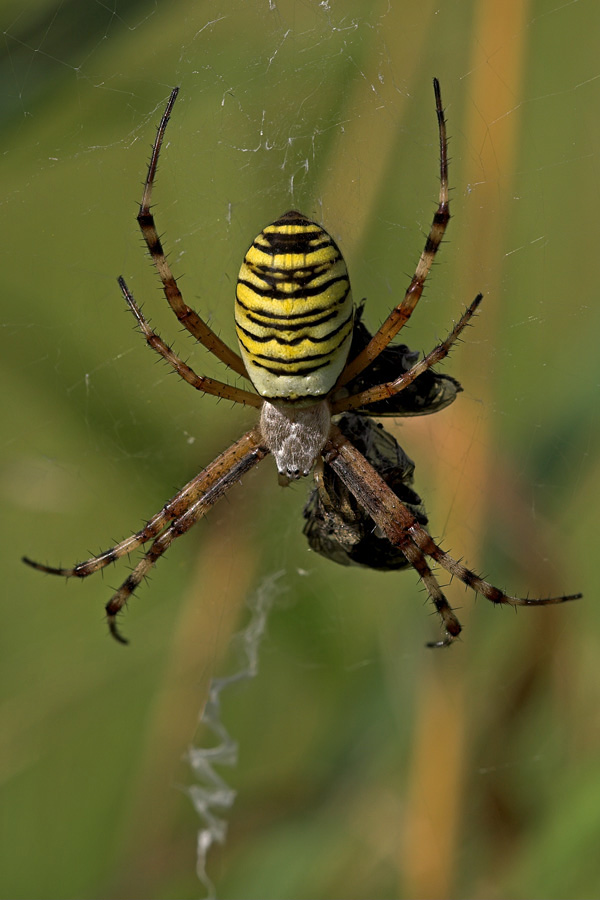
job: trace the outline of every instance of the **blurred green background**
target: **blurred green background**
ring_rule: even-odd
[[[4,1],[1,98],[3,271],[1,456],[3,597],[0,889],[2,897],[195,897],[203,892],[194,872],[198,818],[180,787],[193,782],[183,757],[190,744],[213,741],[196,727],[211,676],[236,668],[226,656],[232,633],[244,623],[244,602],[281,572],[256,679],[222,694],[222,718],[240,748],[239,764],[224,775],[238,792],[225,845],[211,852],[208,867],[221,898],[596,897],[600,892],[600,697],[596,546],[600,495],[596,217],[600,192],[600,6],[594,2],[419,2],[240,0],[16,4]],[[122,273],[159,332],[201,373],[223,376],[217,364],[176,326],[145,253],[134,220],[149,151],[170,87],[181,85],[154,196],[157,218],[185,297],[233,344],[232,295],[240,259],[260,227],[293,206],[322,222],[343,247],[357,299],[368,296],[368,323],[376,327],[407,286],[435,208],[439,162],[431,76],[440,78],[449,123],[453,220],[423,300],[403,337],[415,348],[428,351],[479,289],[487,294],[480,315],[446,367],[466,388],[452,408],[426,419],[393,422],[393,431],[417,465],[416,484],[429,510],[432,533],[497,585],[535,596],[582,590],[583,602],[546,610],[499,611],[454,583],[447,591],[464,625],[463,641],[446,653],[424,649],[440,632],[415,576],[342,569],[310,553],[301,532],[306,483],[281,492],[269,459],[170,552],[132,602],[121,624],[132,645],[120,647],[105,635],[103,605],[128,571],[126,563],[76,585],[31,571],[20,564],[21,555],[68,566],[131,533],[252,421],[252,413],[195,394],[157,362],[133,327],[115,282]]]

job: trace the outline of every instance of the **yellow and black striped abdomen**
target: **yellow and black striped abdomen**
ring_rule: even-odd
[[[318,225],[295,211],[290,211],[262,230],[246,254],[237,281],[235,315],[236,327],[241,353],[249,376],[259,394],[265,398],[295,401],[309,400],[325,396],[334,385],[345,364],[351,341],[353,322],[353,305],[346,264],[334,240]]]

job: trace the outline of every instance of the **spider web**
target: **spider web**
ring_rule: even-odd
[[[427,352],[479,289],[487,294],[481,315],[444,370],[461,379],[466,392],[443,414],[390,426],[416,464],[416,485],[425,499],[434,535],[501,586],[533,595],[591,588],[591,563],[579,550],[596,523],[585,510],[597,507],[598,366],[594,220],[598,165],[598,13],[592,1],[516,3],[495,20],[493,4],[447,5],[400,3],[212,0],[208,3],[46,2],[3,6],[4,311],[2,477],[8,598],[19,597],[19,616],[7,614],[7,708],[16,750],[9,773],[37,773],[49,795],[29,815],[62,808],[61,786],[73,799],[63,822],[79,820],[78,795],[91,820],[89,834],[70,835],[68,861],[56,827],[30,831],[40,850],[39,877],[5,841],[8,869],[31,878],[29,894],[38,895],[53,874],[63,894],[116,894],[179,893],[167,857],[191,873],[189,821],[179,850],[171,790],[157,787],[190,739],[182,723],[195,721],[199,690],[169,718],[177,676],[205,692],[224,763],[236,741],[243,749],[227,780],[208,772],[216,793],[191,785],[188,791],[206,816],[199,838],[198,871],[210,891],[205,855],[225,829],[211,801],[238,796],[231,844],[214,857],[226,895],[367,895],[483,893],[482,885],[526,885],[516,866],[528,826],[544,808],[548,824],[560,819],[542,784],[570,771],[564,733],[580,748],[597,744],[584,728],[584,708],[596,708],[594,621],[577,636],[578,654],[556,648],[556,618],[503,617],[449,588],[466,626],[464,645],[446,660],[423,660],[422,644],[436,635],[410,574],[393,578],[328,566],[309,554],[300,535],[305,486],[278,492],[269,461],[181,547],[174,547],[123,622],[133,642],[129,657],[91,648],[110,589],[126,577],[121,568],[77,589],[24,573],[14,563],[23,552],[68,564],[117,541],[156,511],[175,490],[249,426],[253,417],[192,393],[151,358],[123,309],[114,278],[122,273],[158,331],[201,373],[223,378],[222,369],[177,331],[139,241],[134,219],[153,133],[172,85],[181,85],[154,191],[157,221],[186,299],[233,345],[231,296],[240,261],[254,233],[289,208],[299,208],[331,231],[347,259],[356,299],[367,296],[367,323],[376,327],[407,285],[431,219],[437,192],[437,144],[431,77],[439,76],[449,121],[453,220],[428,287],[404,340]],[[241,609],[247,596],[260,604],[250,616],[250,658],[235,675],[219,675],[235,616],[224,613],[183,652],[191,607],[211,603]],[[268,601],[284,589],[290,608],[272,624],[246,718],[235,702],[220,709],[224,689],[254,672]],[[192,545],[201,555],[215,530],[223,548],[213,570],[205,555],[193,591],[187,589]],[[444,785],[437,780],[439,732],[451,750]],[[529,857],[530,895],[549,894],[534,858]],[[69,720],[64,739],[73,755],[59,753],[52,722]],[[213,745],[189,750],[195,765],[215,764]],[[560,860],[554,847],[539,825],[538,856]],[[472,820],[478,825],[466,834],[467,860],[458,854],[459,822]],[[291,771],[304,787],[305,807],[286,781],[279,770]],[[342,821],[346,839],[325,838],[328,823]],[[260,746],[272,720],[278,724],[277,742]],[[104,782],[104,771],[122,772],[118,789]],[[293,848],[316,864],[295,868]],[[436,699],[447,684],[456,686],[446,706]],[[586,872],[569,859],[563,870]],[[526,811],[514,799],[532,796]],[[247,859],[262,860],[260,876]]]
[[[229,733],[222,719],[221,693],[246,680],[255,678],[258,672],[260,644],[264,636],[270,611],[274,601],[286,589],[279,584],[285,573],[279,572],[268,576],[248,601],[249,619],[243,630],[232,638],[232,645],[240,648],[243,663],[232,674],[211,679],[208,698],[200,719],[200,725],[209,730],[219,742],[213,746],[191,746],[188,752],[188,759],[197,781],[186,790],[204,826],[198,833],[197,850],[197,871],[210,896],[215,896],[215,887],[207,872],[207,854],[214,843],[225,843],[227,832],[227,823],[216,811],[231,809],[236,794],[219,773],[216,767],[238,765],[238,744]]]

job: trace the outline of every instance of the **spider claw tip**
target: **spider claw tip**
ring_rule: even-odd
[[[129,645],[129,640],[124,637],[119,630],[117,626],[116,622],[114,618],[109,618],[108,623],[109,631],[112,637],[119,643],[125,645]]]

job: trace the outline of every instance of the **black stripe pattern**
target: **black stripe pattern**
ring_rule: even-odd
[[[323,397],[331,390],[344,366],[351,341],[353,322],[353,303],[346,265],[337,244],[324,229],[296,211],[290,211],[262,231],[253,242],[245,256],[237,282],[235,311],[236,327],[241,353],[249,375],[259,394],[266,398],[297,403]]]

